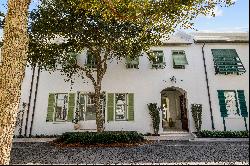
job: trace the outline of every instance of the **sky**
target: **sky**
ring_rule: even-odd
[[[224,6],[223,8],[217,7],[215,11],[216,15],[215,17],[201,16],[195,19],[194,24],[194,28],[199,31],[207,31],[230,32],[234,32],[245,31],[243,32],[249,31],[249,0],[233,0],[235,1],[235,5],[225,8]],[[6,11],[7,5],[7,0],[0,0],[0,11]],[[36,8],[39,2],[39,0],[32,0],[32,2],[30,6],[30,9]],[[182,30],[187,32],[191,32],[194,30]],[[0,31],[0,36],[2,36],[2,31]]]

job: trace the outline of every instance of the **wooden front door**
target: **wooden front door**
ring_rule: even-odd
[[[187,131],[189,130],[188,125],[187,109],[186,103],[186,99],[184,95],[181,95],[180,97],[180,101],[181,115],[182,128],[183,130],[187,130]]]

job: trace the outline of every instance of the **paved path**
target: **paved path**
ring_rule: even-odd
[[[183,164],[211,164],[215,163],[220,164],[249,164],[249,142],[199,142],[177,141],[159,141],[161,142],[156,142],[150,145],[145,145],[137,147],[123,148],[57,148],[43,142],[37,143],[27,143],[19,142],[14,143],[11,154],[11,164],[148,164],[152,163],[165,164],[172,164],[176,163]]]

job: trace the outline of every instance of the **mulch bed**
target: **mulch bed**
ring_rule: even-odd
[[[77,147],[91,148],[98,147],[124,147],[122,148],[127,147],[136,147],[140,146],[154,143],[156,141],[152,141],[146,140],[142,142],[136,143],[120,143],[104,144],[79,144],[81,143],[68,144],[60,142],[59,142],[56,140],[48,143],[52,144],[50,145],[60,148]]]

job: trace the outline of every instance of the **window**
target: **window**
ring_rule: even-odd
[[[56,98],[55,113],[55,117],[54,121],[66,121],[67,119],[68,102],[68,94],[56,94]]]
[[[72,122],[73,118],[74,118],[75,102],[75,94],[73,93],[50,93],[48,99],[47,115],[46,122],[66,122],[64,121]]]
[[[153,52],[155,56],[155,57],[152,62],[153,64],[152,63],[152,68],[157,68],[155,69],[161,68],[161,69],[165,68],[165,64],[166,66],[165,62],[164,55],[163,51],[153,51]]]
[[[240,116],[239,113],[239,111],[237,105],[238,105],[237,103],[236,92],[234,91],[225,91],[224,94],[225,98],[225,102],[227,111],[228,117],[235,117]]]
[[[108,122],[113,121],[134,121],[134,94],[132,93],[108,93],[107,98],[107,120]]]
[[[178,69],[185,69],[185,65],[186,65],[188,64],[185,53],[183,50],[173,50],[172,52],[173,64],[173,68]]]
[[[92,68],[96,68],[97,62],[96,64],[96,59],[94,55],[94,54],[89,51],[87,51],[87,58],[85,64],[87,67]]]
[[[220,107],[221,115],[223,117],[236,118],[241,116],[244,117],[248,117],[248,115],[245,98],[244,91],[242,90],[236,90],[238,91],[232,90],[218,90],[218,95]]]
[[[126,60],[126,67],[130,69],[131,68],[139,69],[139,57],[135,57],[133,58],[127,57]]]
[[[94,94],[92,93],[83,93],[79,94],[78,104],[79,112],[79,120],[84,121],[92,120],[96,120],[96,111],[94,103]],[[102,95],[100,100],[101,106],[102,113],[104,110],[104,95]]]
[[[224,75],[231,74],[235,74],[239,75],[245,73],[246,71],[235,49],[212,49],[213,58],[215,70],[215,74],[226,74]]]
[[[121,93],[117,94],[115,94],[115,119],[116,121],[127,120],[127,94]]]
[[[80,116],[80,120],[88,121],[89,120],[96,120],[96,110],[94,104],[94,95],[92,94],[80,94],[80,101],[79,106]]]

